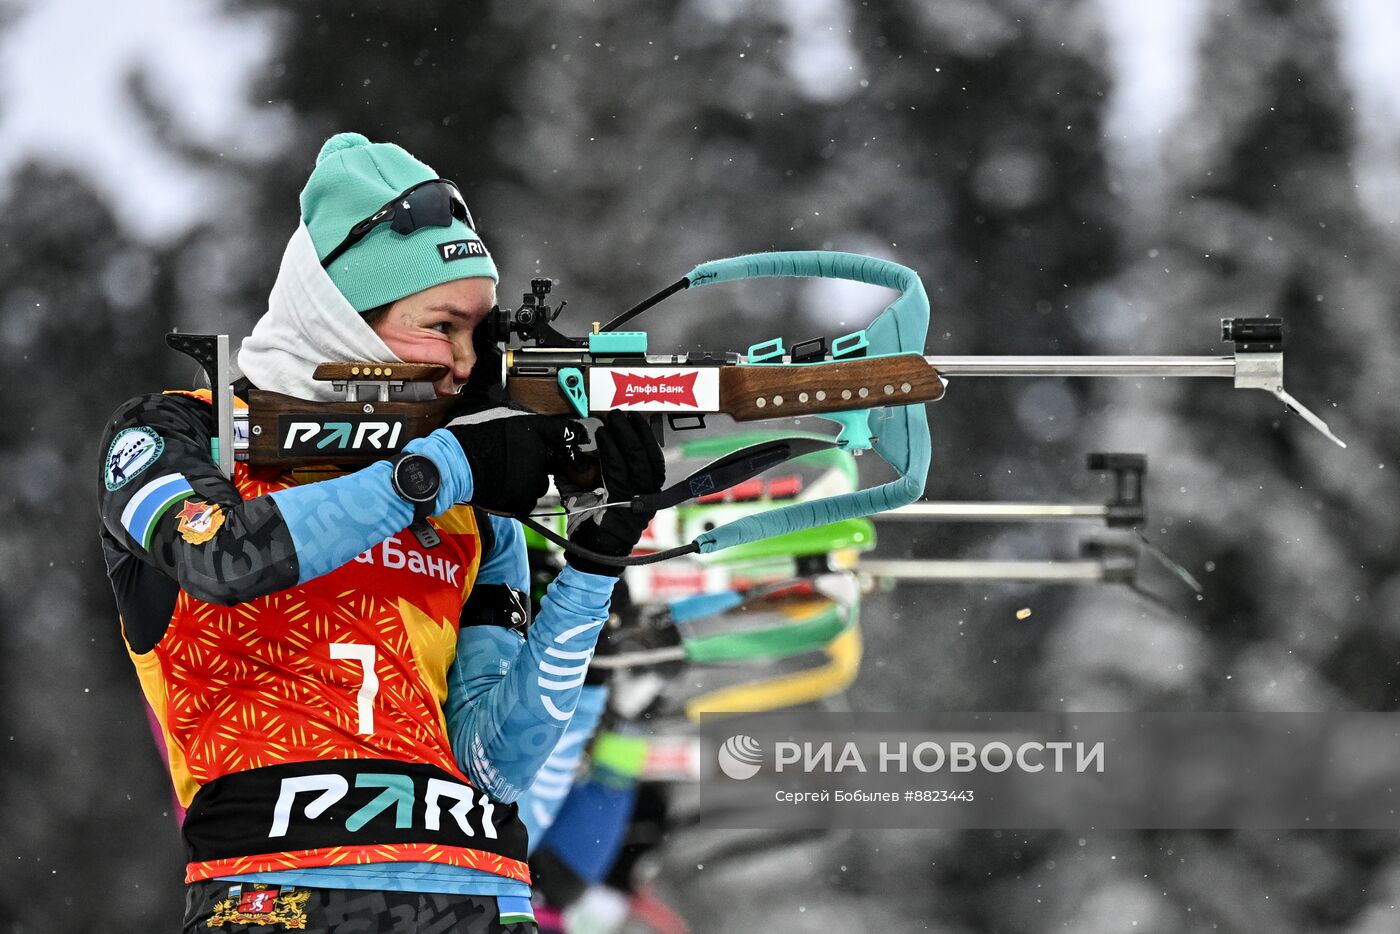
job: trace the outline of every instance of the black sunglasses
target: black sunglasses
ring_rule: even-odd
[[[454,182],[444,179],[432,179],[415,185],[404,191],[369,216],[352,226],[345,239],[322,260],[321,265],[326,268],[381,223],[390,223],[393,231],[404,236],[424,227],[448,227],[455,218],[474,231],[476,226],[464,200]]]

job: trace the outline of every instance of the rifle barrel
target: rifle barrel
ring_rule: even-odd
[[[920,581],[954,581],[1053,582],[1104,581],[1131,570],[1131,562],[1120,568],[1097,560],[1057,561],[1004,560],[945,560],[911,559],[907,560],[861,560],[858,567],[861,572],[878,579]]]
[[[925,360],[943,376],[1067,376],[1090,377],[1205,377],[1233,378],[1236,374],[1235,357],[1126,355],[1074,356],[995,356],[971,355],[967,356],[925,356]]]
[[[1009,520],[1044,521],[1106,520],[1108,516],[1108,507],[1102,504],[1068,504],[1021,502],[919,502],[878,513],[871,517],[877,521],[890,520],[942,520],[972,522],[999,522]]]

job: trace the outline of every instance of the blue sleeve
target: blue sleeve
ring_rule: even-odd
[[[519,813],[527,827],[530,852],[545,837],[569,794],[583,758],[583,754],[599,723],[606,706],[608,690],[605,685],[586,685],[583,689],[572,717],[562,737],[519,802]]]
[[[504,584],[520,592],[529,595],[531,587],[527,553],[521,524],[512,518],[490,515],[495,544],[492,552],[484,559],[479,568],[476,580],[477,584]]]
[[[413,510],[392,488],[389,462],[383,461],[342,477],[270,493],[291,535],[299,565],[298,585],[340,567],[362,552],[406,528],[412,520]],[[469,465],[455,436],[440,428],[427,437],[413,440],[402,450],[427,456],[439,469],[441,484],[433,515],[441,514],[458,502],[469,502],[474,488]]]
[[[615,577],[589,574],[567,566],[548,587],[539,613],[524,639],[509,628],[490,625],[464,626],[459,634],[456,659],[448,677],[448,694],[445,711],[454,752],[470,779],[496,799],[508,803],[518,800],[558,744],[580,699],[584,678],[600,629],[608,614]],[[528,594],[529,584],[524,542],[517,522],[496,523],[497,544],[479,572],[478,583],[503,583]]]

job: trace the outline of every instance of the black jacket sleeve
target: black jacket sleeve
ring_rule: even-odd
[[[229,606],[296,585],[299,569],[292,537],[271,496],[243,500],[234,484],[220,473],[211,455],[212,407],[199,399],[175,393],[141,396],[122,405],[108,421],[101,443],[102,464],[98,484],[105,553],[129,636],[133,626],[126,609],[153,601],[139,598],[136,592],[162,586],[131,566],[112,569],[124,552],[201,600]],[[193,511],[201,503],[218,508],[201,517],[204,527],[216,529],[204,542],[198,528],[180,530],[180,513]],[[163,596],[152,604],[158,609],[166,603]],[[158,625],[162,633],[169,614]],[[130,592],[123,607],[123,589]]]

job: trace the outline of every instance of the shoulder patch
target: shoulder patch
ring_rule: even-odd
[[[151,538],[157,523],[167,510],[176,503],[194,495],[194,491],[187,479],[177,472],[153,478],[133,494],[121,516],[122,525],[132,537],[143,548],[149,549]]]
[[[105,460],[104,481],[107,491],[115,491],[124,486],[158,459],[165,447],[164,439],[152,428],[141,426],[124,429],[113,438]]]
[[[185,502],[178,514],[177,530],[186,541],[195,545],[203,544],[213,538],[224,522],[223,512],[217,504],[192,499]]]

